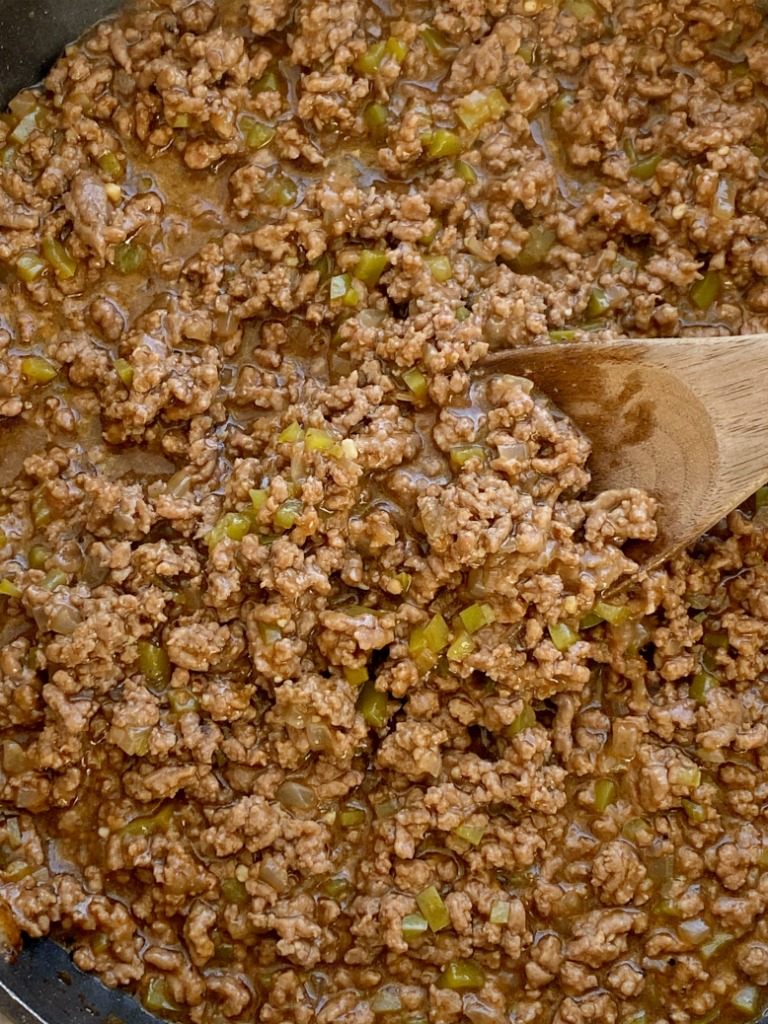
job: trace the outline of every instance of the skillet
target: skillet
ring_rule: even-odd
[[[0,957],[0,1024],[4,1013],[15,1024],[167,1024],[144,1010],[136,1000],[126,993],[109,989],[94,977],[79,970],[73,963],[66,948],[49,939],[25,939],[23,948],[12,964]],[[0,113],[20,90],[41,80],[66,45],[80,36],[86,29],[122,6],[123,0],[0,0]],[[767,1009],[754,1024],[768,1024]]]

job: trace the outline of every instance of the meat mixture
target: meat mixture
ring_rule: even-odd
[[[39,89],[20,94],[0,121],[0,911],[6,942],[49,934],[70,944],[76,965],[135,993],[149,1011],[186,1024],[695,1024],[752,1022],[765,1006],[768,963],[768,489],[665,567],[637,581],[632,553],[655,536],[653,499],[639,491],[590,491],[589,441],[524,379],[483,370],[484,357],[503,348],[635,336],[768,331],[768,38],[765,0],[142,0],[68,50]]]

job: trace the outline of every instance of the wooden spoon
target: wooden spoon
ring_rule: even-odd
[[[694,337],[613,341],[606,344],[566,344],[511,350],[490,356],[484,363],[490,373],[512,373],[530,378],[591,439],[593,450],[590,465],[594,489],[637,487],[659,499],[658,536],[654,543],[633,543],[629,554],[648,570],[700,536],[768,480],[768,397],[764,382],[768,382],[768,334],[737,337]]]

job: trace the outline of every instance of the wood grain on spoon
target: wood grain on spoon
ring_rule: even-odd
[[[489,357],[484,364],[491,373],[512,373],[528,377],[590,438],[594,449],[590,465],[595,489],[635,487],[646,490],[659,500],[657,540],[651,544],[633,545],[631,555],[650,569],[706,531],[768,480],[768,401],[762,381],[768,380],[768,334],[738,337],[698,337],[617,341],[604,344],[572,344],[512,350]]]

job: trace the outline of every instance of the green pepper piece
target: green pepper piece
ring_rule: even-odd
[[[431,885],[416,896],[416,902],[422,915],[426,920],[431,930],[436,933],[450,925],[450,913],[436,887]]]
[[[51,235],[42,240],[43,253],[47,261],[51,264],[57,277],[64,279],[71,279],[75,275],[78,266],[77,261],[72,258],[62,243]]]
[[[295,524],[297,520],[304,510],[304,503],[301,499],[295,498],[288,498],[279,506],[274,515],[273,520],[275,527],[284,530],[291,529]]]
[[[386,54],[386,41],[379,41],[374,43],[354,62],[353,66],[361,75],[365,75],[371,77],[377,73],[382,62]]]
[[[700,705],[704,705],[707,703],[708,695],[711,691],[719,686],[717,678],[705,670],[702,670],[695,675],[689,687],[689,696]]]
[[[148,254],[147,248],[139,243],[131,242],[124,242],[116,245],[113,264],[116,271],[122,275],[128,275],[138,272],[146,261]]]
[[[18,275],[21,280],[27,283],[31,283],[37,280],[45,271],[47,264],[37,253],[31,252],[27,252],[21,254],[16,261],[16,270]]]
[[[130,389],[134,376],[134,370],[130,363],[124,359],[119,358],[114,361],[114,368],[119,378],[126,388]]]
[[[22,590],[7,578],[5,578],[0,581],[0,595],[15,598],[21,597]]]
[[[611,301],[605,290],[596,285],[591,291],[586,310],[586,314],[590,320],[595,320],[605,315],[611,309]]]
[[[57,376],[58,370],[49,360],[44,357],[36,356],[30,356],[22,359],[20,368],[23,376],[37,384],[45,384],[50,382]]]
[[[482,988],[485,983],[485,975],[483,969],[479,965],[465,961],[456,961],[448,964],[441,974],[436,983],[438,988],[447,989],[454,991],[474,991]]]
[[[425,143],[425,148],[429,157],[435,159],[450,156],[460,155],[464,148],[462,141],[456,133],[447,129],[440,128],[428,134]]]
[[[449,257],[445,255],[429,255],[423,257],[425,265],[430,269],[433,279],[441,284],[451,279],[453,272],[451,263]]]
[[[720,293],[722,285],[722,278],[720,273],[715,270],[707,270],[701,280],[694,283],[689,292],[690,298],[694,305],[703,311],[707,310],[716,300]]]
[[[618,793],[616,783],[611,779],[604,778],[596,781],[594,787],[594,806],[597,811],[601,813],[610,805],[616,801]]]
[[[370,288],[375,286],[382,274],[388,266],[388,257],[386,252],[366,249],[362,251],[354,271],[354,277],[364,283]]]
[[[405,941],[410,943],[421,937],[427,930],[429,926],[426,918],[419,914],[413,914],[405,915],[402,922],[402,934]]]
[[[639,159],[630,165],[630,173],[633,178],[640,181],[648,181],[654,178],[658,167],[664,158],[664,154],[651,154]]]
[[[525,729],[533,727],[537,722],[535,711],[526,702],[522,709],[507,728],[506,733],[510,736],[516,735]]]
[[[377,690],[374,682],[369,680],[363,684],[357,702],[357,709],[369,726],[375,728],[382,728],[389,719],[388,698],[387,693]]]
[[[161,646],[146,640],[140,640],[137,645],[140,670],[144,676],[147,683],[151,686],[165,688],[169,684],[171,676],[171,663],[167,653]]]
[[[453,835],[467,842],[471,845],[476,846],[480,844],[486,831],[486,826],[461,825],[452,830]]]
[[[417,368],[413,368],[403,372],[402,377],[404,382],[417,400],[423,400],[428,394],[429,383],[427,378],[423,372]]]
[[[565,623],[560,622],[548,626],[548,630],[551,639],[558,651],[565,652],[576,643],[579,639],[578,633]]]

